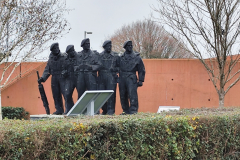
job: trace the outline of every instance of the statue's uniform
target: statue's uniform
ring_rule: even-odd
[[[118,67],[117,67],[119,56],[115,56],[113,52],[109,53],[106,53],[104,50],[101,54],[100,52],[99,62],[100,61],[102,65],[101,68],[99,72],[98,83],[98,89],[101,90],[113,90],[114,92],[105,104],[104,104],[102,108],[103,112],[102,114],[106,114],[111,115],[115,113],[116,94],[116,86],[118,79],[118,74],[117,76],[118,71]]]
[[[77,66],[77,54],[75,51],[74,57],[67,56],[65,63],[66,63],[67,76],[65,82],[65,89],[64,93],[65,95],[65,99],[67,99],[66,109],[65,113],[69,113],[67,112],[72,108],[74,104],[72,96],[73,94],[73,92],[77,85],[77,76],[74,72],[74,67]]]
[[[138,81],[137,77],[136,72],[138,72],[138,75],[139,81],[144,82],[145,74],[145,68],[142,60],[139,54],[140,53],[136,53],[132,52],[133,53],[129,54],[124,53],[121,57],[120,55],[119,70],[119,83],[120,99],[123,111],[127,114],[133,114],[138,112],[138,94],[137,96]],[[129,103],[130,101],[130,105],[129,107]]]
[[[66,65],[65,61],[66,57],[67,56],[61,53],[60,53],[56,56],[55,56],[51,53],[49,57],[49,59],[46,66],[42,76],[43,80],[46,81],[51,74],[52,76],[51,83],[52,93],[55,105],[56,111],[57,114],[61,114],[65,111],[63,111],[63,107],[62,94],[64,95],[66,107],[69,102],[69,100],[65,97],[67,96],[64,93],[65,87]]]
[[[98,71],[100,66],[101,66],[100,62],[98,60],[98,55],[89,50],[86,54],[84,50],[78,53],[77,63],[78,65],[76,69],[75,67],[75,73],[78,74],[77,77],[77,84],[78,98],[80,98],[83,93],[87,90],[97,90],[97,71]]]

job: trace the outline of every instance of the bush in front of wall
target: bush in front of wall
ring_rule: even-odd
[[[4,120],[4,118],[11,119],[25,119],[25,120],[29,119],[29,112],[28,112],[22,107],[12,107],[8,106],[6,107],[2,107],[2,115]]]
[[[172,160],[199,159],[203,160],[212,159],[222,159],[237,160],[240,155],[240,108],[235,109],[213,110],[206,109],[194,110],[182,110],[174,112],[164,112],[160,114],[150,113],[140,113],[135,115],[113,116],[88,116],[66,117],[62,119],[46,119],[30,121],[28,120],[16,120],[4,119],[0,124],[0,159],[22,159],[26,160],[39,159],[117,159],[129,159],[133,160],[142,159],[174,159]]]

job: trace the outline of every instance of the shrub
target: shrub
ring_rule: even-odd
[[[180,117],[167,116],[163,117],[159,116],[155,116],[147,118],[131,119],[117,122],[100,123],[91,127],[89,131],[92,135],[89,141],[89,147],[87,148],[89,155],[93,155],[97,159],[175,159],[202,159],[200,160],[209,159],[230,159],[228,160],[237,159],[240,155],[240,114],[236,115],[230,116],[225,115],[221,116],[197,117],[188,117],[184,116]]]
[[[22,107],[13,107],[7,106],[9,107],[2,107],[2,115],[4,120],[4,118],[11,119],[25,119],[25,120],[29,119],[29,112],[25,111],[26,110]]]
[[[44,120],[36,121],[14,120],[8,120],[4,119],[0,126],[0,157],[4,159],[19,159],[25,160],[40,159],[44,160],[49,159],[81,159],[86,152],[85,147],[86,149],[87,142],[89,138],[89,134],[86,134],[87,126],[80,123],[72,123],[64,122],[61,120]]]
[[[192,159],[200,160],[213,159],[237,159],[240,155],[240,111],[239,110],[222,110],[218,112],[217,110],[199,110],[183,110],[176,112],[160,113],[162,114],[141,113],[136,115],[116,116],[81,116],[73,118],[55,119],[47,119],[35,121],[15,120],[4,119],[0,124],[0,159],[82,159],[134,159]]]

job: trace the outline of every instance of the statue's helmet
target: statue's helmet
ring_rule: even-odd
[[[52,51],[54,47],[57,47],[55,46],[59,47],[59,43],[53,43],[50,47],[50,51]]]
[[[81,43],[81,48],[87,41],[90,42],[90,39],[88,38],[84,38],[86,39],[83,39]]]
[[[125,41],[123,45],[123,48],[125,48],[127,44],[131,44],[132,46],[132,41],[130,40],[126,41]]]
[[[102,47],[104,48],[107,44],[112,43],[111,40],[107,40],[103,43]]]
[[[66,49],[66,53],[68,53],[76,50],[74,50],[74,45],[68,45]]]

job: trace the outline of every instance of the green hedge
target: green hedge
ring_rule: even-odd
[[[192,114],[187,115],[181,112],[157,114],[147,114],[141,113],[136,115],[118,116],[93,116],[95,117],[82,116],[74,118],[56,119],[36,121],[16,120],[3,120],[0,125],[0,157],[3,159],[120,159],[200,159],[238,159],[240,156],[240,112],[238,110],[229,113],[210,115],[203,115]]]
[[[29,119],[29,112],[25,111],[26,110],[22,107],[13,107],[7,106],[9,107],[2,107],[2,116],[4,120],[4,118],[11,119],[25,119],[25,120]]]

